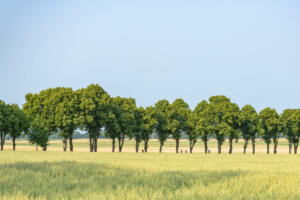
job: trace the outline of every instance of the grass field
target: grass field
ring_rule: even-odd
[[[79,152],[89,152],[89,143],[88,139],[73,139],[74,147],[74,151]],[[99,139],[98,144],[98,152],[111,152],[111,139]],[[17,147],[16,147],[18,151],[35,151],[35,146],[30,144],[24,140],[18,140],[17,143]],[[62,140],[51,140],[47,150],[52,151],[62,151]],[[283,138],[279,140],[278,149],[278,153],[283,154],[288,153],[288,143],[286,139]],[[125,140],[123,152],[135,152],[135,140]],[[175,152],[175,141],[171,139],[168,139],[163,148],[163,152]],[[266,152],[266,145],[261,139],[257,139],[256,144],[256,152],[260,154],[260,153],[265,154]],[[153,139],[149,141],[149,152],[159,152],[159,144],[158,140]],[[241,140],[237,143],[233,143],[233,153],[239,153],[243,152],[243,145],[244,141]],[[211,140],[207,143],[212,153],[217,153],[217,143],[215,140]],[[180,150],[184,150],[182,151],[185,152],[185,150],[189,150],[189,144],[188,140],[181,139],[180,144]],[[200,152],[204,152],[204,147],[203,142],[200,141],[195,145],[194,150],[195,153]],[[228,145],[229,147],[228,141],[225,141],[222,147],[222,152],[227,154],[228,150]],[[8,140],[5,145],[5,150],[12,150],[12,141]],[[249,153],[252,151],[250,142],[247,150]],[[143,147],[143,143],[140,144],[140,151]],[[271,153],[273,147],[271,143],[270,148]]]
[[[155,153],[142,154],[128,153],[107,153],[65,152],[5,151],[0,153],[0,198],[5,199],[213,199],[300,199],[300,156],[283,154],[275,155],[266,155],[260,154],[256,155],[228,154],[219,155],[215,154],[206,155],[202,154],[181,154],[165,153],[161,154]]]

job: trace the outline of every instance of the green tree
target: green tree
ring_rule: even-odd
[[[136,106],[135,99],[131,98],[127,98],[115,97],[116,98],[112,98],[112,105],[114,109],[113,117],[115,121],[113,122],[115,127],[113,131],[117,131],[115,133],[117,137],[119,149],[119,152],[122,152],[123,144],[124,146],[125,136],[127,136],[130,140],[134,135],[134,131],[136,130],[135,113],[137,109]],[[114,133],[109,134],[114,135],[115,137]]]
[[[229,153],[232,153],[232,143],[233,139],[237,139],[239,135],[239,108],[236,104],[232,103],[231,103],[230,99],[225,96],[213,96],[209,98],[209,105],[207,109],[205,109],[205,116],[207,116],[210,125],[209,126],[209,130],[213,133],[216,138],[218,142],[218,152],[220,155],[221,151],[221,147],[226,137],[230,138],[229,139]]]
[[[38,151],[38,146],[42,147],[44,150],[48,143],[50,134],[49,132],[37,127],[32,127],[28,133],[27,134],[29,139],[28,139],[30,144],[35,144],[36,146],[36,151]]]
[[[50,89],[40,91],[40,93],[36,94],[28,93],[25,97],[26,101],[24,105],[23,106],[23,110],[25,114],[29,117],[30,121],[30,127],[39,127],[39,128],[44,130],[49,133],[57,132],[58,130],[57,125],[56,127],[55,114],[56,108],[59,103],[61,100],[58,95],[61,88],[48,88]],[[48,146],[44,146],[44,151],[46,151],[47,147]]]
[[[118,111],[117,110],[118,108],[112,104],[111,103],[110,111],[109,111],[105,127],[105,135],[106,137],[110,137],[112,140],[112,152],[115,152],[115,146],[116,140],[121,131],[119,126],[118,121],[116,117]]]
[[[214,123],[213,119],[210,115],[209,111],[209,105],[207,101],[205,100],[203,100],[196,106],[193,112],[194,113],[196,114],[196,118],[198,118],[197,123],[195,127],[196,131],[200,134],[198,134],[201,138],[204,144],[204,150],[207,155],[208,149],[208,142],[210,135],[210,133],[214,131]]]
[[[159,152],[161,153],[162,152],[162,148],[169,135],[171,134],[171,131],[169,129],[169,123],[170,119],[169,118],[171,107],[168,101],[169,100],[159,100],[155,105],[155,118],[157,122],[155,126],[155,130],[157,134],[160,144]]]
[[[42,90],[39,94],[26,94],[26,102],[23,107],[24,112],[31,117],[31,127],[38,127],[48,132],[58,132],[63,138],[63,148],[65,152],[67,148],[67,141],[69,138],[70,144],[70,151],[73,151],[72,138],[73,132],[77,127],[79,122],[78,117],[80,113],[79,110],[79,100],[71,88],[58,87],[54,88],[50,88],[46,90]]]
[[[197,127],[199,123],[199,119],[198,115],[193,112],[189,112],[188,115],[185,127],[185,132],[189,139],[189,150],[191,154],[193,151],[193,149],[197,141],[197,138],[200,134],[197,130],[196,126]]]
[[[55,111],[55,123],[57,128],[58,128],[60,136],[62,136],[63,140],[63,150],[66,151],[67,149],[67,140],[69,139],[70,150],[72,153],[73,149],[73,141],[72,143],[73,135],[74,131],[79,127],[80,122],[79,118],[80,114],[80,97],[79,93],[75,92],[73,92],[72,88],[61,88],[58,92],[56,98],[59,98],[60,100],[57,105]]]
[[[11,113],[12,115],[11,120],[10,124],[11,122],[9,133],[12,139],[13,145],[13,151],[15,151],[16,147],[16,138],[20,136],[22,132],[27,132],[29,128],[29,121],[25,113],[20,109],[18,105],[14,104],[12,104],[11,107]]]
[[[248,145],[248,141],[251,140],[252,144],[252,153],[255,154],[255,142],[258,131],[258,115],[255,109],[250,105],[246,105],[242,108],[240,117],[241,121],[241,126],[242,136],[245,141],[244,146],[244,154],[246,153],[247,145]]]
[[[103,88],[96,84],[91,84],[86,88],[80,89],[75,92],[79,95],[80,99],[80,113],[78,118],[80,123],[80,129],[87,131],[89,137],[90,145],[90,152],[97,152],[97,144],[98,138],[107,121],[108,117],[110,102],[110,97]]]
[[[282,128],[284,134],[287,138],[289,145],[289,154],[291,154],[293,143],[295,139],[295,137],[293,129],[293,122],[292,115],[294,114],[295,110],[293,109],[285,109],[282,114],[281,117],[282,121],[283,129]]]
[[[294,146],[294,153],[297,154],[298,144],[299,146],[300,132],[300,109],[296,109],[295,112],[294,112],[292,117],[293,125],[292,129],[294,134],[294,138],[293,142]]]
[[[9,133],[12,128],[14,118],[13,114],[13,110],[11,106],[0,100],[0,127],[1,145],[1,151],[3,151],[5,142],[6,135],[9,134]]]
[[[139,146],[142,140],[143,123],[144,108],[142,107],[140,107],[134,110],[134,114],[135,120],[134,118],[135,123],[134,132],[133,131],[133,136],[136,142],[136,152],[137,154],[139,150]]]
[[[274,154],[278,153],[277,152],[277,147],[278,143],[279,133],[281,129],[281,122],[280,117],[276,111],[275,109],[272,109],[268,107],[268,108],[263,109],[259,114],[259,123],[260,133],[264,141],[266,142],[267,146],[267,154],[269,154],[269,146],[271,142],[272,138],[273,139],[274,147]]]
[[[282,129],[284,134],[287,138],[289,143],[289,152],[291,155],[292,147],[293,145],[294,147],[294,153],[297,154],[298,144],[299,144],[300,132],[300,109],[287,109],[285,110],[284,110],[281,116],[282,122]]]
[[[185,127],[186,127],[186,123],[188,116],[189,110],[190,112],[188,104],[182,99],[177,99],[171,104],[171,108],[170,110],[168,120],[169,118],[168,128],[173,138],[176,142],[176,153],[180,152],[179,151],[179,142],[183,135]]]
[[[154,107],[150,106],[148,107],[146,107],[143,111],[142,122],[141,127],[142,125],[141,136],[141,137],[144,142],[144,151],[147,152],[148,148],[148,144],[150,136],[153,134],[155,127],[157,123],[157,121],[155,117],[156,113],[156,111]]]
[[[239,139],[241,131],[240,130],[240,110],[238,105],[234,103],[230,103],[226,109],[227,111],[224,117],[225,122],[229,125],[228,135],[229,141],[229,154],[232,154],[233,145],[233,141],[234,139],[237,141]]]

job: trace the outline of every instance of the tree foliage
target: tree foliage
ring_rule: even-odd
[[[107,122],[111,125],[108,127],[108,135],[112,137],[116,137],[118,141],[119,152],[122,152],[123,144],[124,146],[125,136],[126,136],[131,139],[134,135],[134,131],[136,130],[136,124],[135,120],[136,116],[136,109],[137,111],[135,100],[136,99],[130,98],[114,97],[116,98],[112,98],[111,103],[111,109],[109,118],[109,122]]]
[[[170,129],[169,122],[170,121],[169,116],[170,116],[169,114],[171,111],[171,106],[169,102],[166,99],[158,101],[155,105],[155,118],[157,122],[155,126],[155,130],[157,134],[160,145],[159,151],[160,153],[162,152],[162,148],[169,135],[172,133]]]
[[[252,143],[252,153],[255,154],[255,140],[258,133],[258,115],[255,109],[250,105],[245,105],[241,110],[240,119],[241,123],[241,127],[242,137],[243,137],[245,141],[244,148],[244,153],[246,153],[247,144],[250,139]]]
[[[15,151],[16,147],[16,138],[20,136],[22,135],[20,134],[27,132],[30,126],[29,121],[25,113],[20,109],[18,105],[14,104],[12,104],[11,107],[11,115],[12,115],[10,123],[11,123],[9,133],[12,138],[13,144],[13,151]]]
[[[185,130],[188,117],[190,111],[189,108],[188,104],[182,99],[177,99],[170,105],[170,109],[168,114],[167,112],[168,117],[167,118],[167,129],[171,131],[170,132],[173,138],[176,142],[176,153],[180,152],[179,151],[179,141],[182,137]]]
[[[230,138],[229,139],[229,153],[232,153],[232,143],[233,139],[238,139],[240,134],[239,119],[240,110],[237,104],[231,102],[230,99],[225,96],[213,96],[209,98],[209,106],[205,110],[204,114],[207,118],[208,122],[208,129],[216,138],[218,142],[218,153],[221,153],[221,147],[226,137]]]
[[[212,117],[210,117],[210,110],[209,103],[205,100],[203,100],[197,105],[193,111],[194,117],[193,121],[195,122],[194,126],[192,126],[192,131],[194,131],[194,137],[199,136],[202,140],[204,144],[204,152],[207,153],[208,153],[208,141],[210,136],[213,135],[213,130],[214,122]]]
[[[274,148],[274,154],[278,153],[277,152],[277,149],[279,134],[281,130],[281,121],[280,117],[276,111],[275,109],[272,109],[268,107],[259,112],[259,128],[260,134],[264,141],[266,142],[267,146],[267,154],[269,154],[269,146],[273,138]]]
[[[289,143],[289,152],[290,154],[292,150],[292,146],[294,146],[294,153],[297,154],[298,144],[299,144],[300,132],[300,109],[287,109],[285,110],[284,110],[281,116],[282,122],[282,130],[284,134],[287,138]]]
[[[32,127],[28,133],[27,135],[29,139],[29,143],[37,145],[36,146],[36,150],[38,150],[38,146],[42,147],[43,149],[44,150],[45,150],[48,144],[49,138],[50,133],[47,131],[41,128],[37,127]]]
[[[0,101],[0,125],[1,147],[2,151],[5,141],[5,137],[9,134],[13,141],[13,149],[15,149],[15,140],[24,132],[30,130],[28,134],[31,142],[46,149],[49,135],[53,133],[62,137],[64,151],[66,151],[68,140],[70,145],[70,151],[73,151],[73,135],[78,128],[86,132],[90,141],[90,151],[96,153],[99,135],[104,131],[106,137],[112,138],[112,149],[114,153],[117,140],[119,152],[121,152],[126,138],[130,139],[134,138],[136,142],[136,152],[138,152],[140,144],[144,140],[143,152],[147,152],[149,139],[153,136],[158,138],[160,145],[159,152],[162,152],[163,145],[167,139],[172,137],[176,142],[176,153],[178,153],[180,139],[187,136],[189,140],[190,154],[199,138],[203,141],[205,154],[209,152],[208,144],[209,138],[216,138],[218,145],[218,153],[221,153],[222,145],[226,138],[229,142],[229,153],[233,152],[233,140],[237,141],[241,136],[244,140],[244,153],[246,153],[248,142],[252,141],[252,153],[255,154],[255,139],[260,136],[267,144],[267,153],[269,153],[269,145],[273,140],[274,146],[274,153],[277,153],[278,140],[282,132],[288,140],[290,154],[294,146],[294,153],[297,153],[300,134],[300,109],[286,109],[280,116],[275,109],[266,108],[259,113],[250,105],[246,105],[241,109],[227,97],[222,95],[209,97],[209,101],[203,100],[192,111],[183,99],[177,99],[171,103],[164,99],[157,102],[154,107],[136,107],[135,99],[131,98],[116,97],[112,98],[99,84],[92,84],[84,88],[74,91],[70,88],[60,87],[45,89],[36,94],[28,93],[25,97],[26,101],[21,111],[17,104],[10,104]]]
[[[110,102],[110,97],[104,89],[97,84],[92,84],[85,88],[81,89],[76,92],[79,97],[80,105],[80,112],[78,117],[81,129],[87,131],[89,136],[90,144],[90,152],[97,152],[97,144],[98,138],[107,121],[108,117]]]

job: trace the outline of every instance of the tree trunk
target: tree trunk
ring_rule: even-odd
[[[180,152],[179,151],[179,139],[176,139],[176,153]]]
[[[273,139],[274,147],[274,154],[277,154],[277,151],[278,139],[276,138]]]
[[[115,152],[115,138],[112,138],[112,152]]]
[[[221,142],[222,141],[218,140],[218,154],[221,154]]]
[[[93,139],[90,135],[89,139],[90,143],[90,152],[93,152],[94,149],[93,144]]]
[[[233,138],[230,137],[229,140],[229,154],[232,154],[232,150],[233,146],[232,148]]]
[[[289,154],[291,154],[292,150],[292,143],[293,142],[289,141]]]
[[[269,154],[269,147],[270,143],[267,143],[267,154]]]
[[[294,154],[297,154],[297,150],[299,142],[299,139],[297,139],[294,143]]]
[[[43,149],[43,151],[47,151],[47,146],[44,146]]]
[[[63,151],[66,152],[67,150],[67,138],[63,138]]]
[[[252,154],[255,154],[255,138],[252,138]]]
[[[162,153],[163,142],[161,140],[160,143],[159,153]]]
[[[144,149],[145,153],[147,153],[148,147],[148,139],[146,139],[144,145]]]
[[[3,151],[5,142],[5,134],[3,133],[1,133],[1,151]]]
[[[139,149],[139,142],[140,141],[136,140],[136,153],[138,153]]]
[[[15,151],[16,147],[16,138],[14,137],[12,138],[13,146],[13,151]]]
[[[72,136],[69,137],[70,153],[71,152],[73,152],[73,147]]]
[[[194,145],[193,140],[190,139],[189,143],[190,141],[190,153],[194,152],[193,151],[193,147]]]
[[[119,151],[120,152],[122,152],[123,144],[124,144],[125,134],[122,134],[122,138],[118,137]]]
[[[2,139],[1,141],[1,151],[3,151],[4,147],[4,143]]]
[[[93,140],[94,140],[94,144],[93,142],[94,148],[94,152],[97,152],[97,143],[98,137],[96,135]]]
[[[248,143],[248,139],[245,139],[244,148],[244,149],[243,153],[246,154],[247,147]]]
[[[204,143],[205,154],[207,154],[208,150],[208,145],[207,144],[208,142],[207,137],[204,137],[203,141]]]
[[[121,145],[121,139],[122,138],[118,137],[118,148],[120,153],[122,148]]]

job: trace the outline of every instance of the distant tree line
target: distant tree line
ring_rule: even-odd
[[[15,139],[22,134],[26,135],[30,143],[47,150],[49,135],[58,134],[62,138],[63,150],[67,151],[69,145],[69,151],[73,151],[73,137],[76,130],[80,129],[87,132],[89,140],[90,152],[97,152],[98,140],[101,133],[112,139],[112,152],[116,152],[116,144],[119,152],[122,152],[125,138],[134,139],[136,143],[136,152],[140,151],[139,146],[143,142],[143,151],[147,153],[149,140],[154,133],[157,137],[160,144],[159,152],[162,152],[164,144],[170,136],[176,141],[176,153],[179,153],[180,141],[183,136],[187,136],[189,141],[189,150],[191,154],[195,145],[199,139],[203,141],[205,153],[208,153],[208,142],[210,138],[216,138],[218,145],[218,153],[222,153],[222,146],[225,139],[229,139],[229,155],[233,150],[233,141],[244,138],[244,153],[246,153],[248,142],[252,143],[252,153],[255,154],[255,142],[257,137],[262,138],[267,145],[267,153],[270,154],[269,146],[273,141],[274,147],[273,154],[277,154],[278,137],[282,134],[287,138],[289,145],[289,153],[297,153],[300,133],[300,109],[287,109],[280,115],[273,109],[268,107],[258,113],[251,105],[247,105],[240,109],[238,105],[225,96],[211,96],[208,101],[202,100],[192,111],[183,99],[177,99],[171,103],[167,100],[160,100],[153,106],[145,107],[137,107],[134,98],[112,97],[101,87],[97,84],[92,84],[87,87],[74,91],[70,88],[60,87],[43,90],[36,94],[26,94],[26,102],[21,110],[16,104],[10,104],[0,101],[0,121],[1,151],[5,143],[5,136],[9,134],[13,141],[13,150],[15,150]]]

